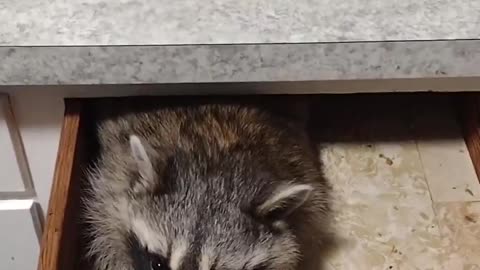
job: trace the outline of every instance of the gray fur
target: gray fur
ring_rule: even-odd
[[[250,270],[264,269],[277,270],[291,270],[302,266],[308,253],[320,244],[321,238],[328,228],[329,186],[322,177],[316,156],[310,148],[305,132],[289,119],[256,107],[235,105],[193,105],[182,107],[158,108],[150,111],[131,113],[103,120],[98,129],[100,148],[99,158],[89,176],[92,188],[86,202],[86,216],[91,228],[89,232],[92,238],[89,251],[98,270],[149,270],[146,252],[164,257],[179,270],[205,270],[201,264],[208,265],[207,269]],[[140,148],[132,149],[132,136],[137,136],[141,142]],[[151,162],[151,168],[145,161]]]

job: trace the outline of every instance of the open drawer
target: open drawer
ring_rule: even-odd
[[[90,108],[92,100],[86,99],[70,99],[65,101],[65,116],[63,125],[50,201],[42,243],[39,265],[39,270],[87,270],[92,269],[89,261],[83,256],[87,240],[84,233],[85,229],[81,217],[81,196],[86,184],[84,180],[84,171],[95,157],[96,149],[96,142],[93,136],[97,117]],[[357,136],[362,137],[361,130],[361,125],[366,123],[361,116],[351,113],[359,103],[368,103],[372,96],[360,96],[315,97],[315,104],[324,104],[313,107],[311,114],[321,115],[321,126],[311,126],[316,138],[329,143],[336,140],[349,144],[358,141],[359,145],[365,146],[364,151],[368,152],[375,148],[376,141],[371,136],[366,139],[351,139]],[[460,108],[461,115],[459,123],[463,128],[466,145],[470,153],[467,166],[480,172],[480,135],[479,122],[480,112],[478,98],[471,96],[465,98],[461,96],[461,106],[452,106],[453,118],[457,121],[457,109]],[[452,101],[451,96],[439,95],[408,94],[395,96],[391,95],[376,96],[372,98],[381,103],[371,102],[378,105],[366,105],[358,111],[371,111],[368,125],[378,127],[369,122],[377,116],[385,121],[393,121],[398,120],[398,113],[393,113],[397,109],[402,110],[406,104],[419,97],[425,102],[439,98]],[[374,152],[372,162],[378,162],[377,166],[395,167],[398,159]],[[480,226],[480,220],[474,212],[471,216],[465,215],[466,222],[474,223]],[[384,136],[381,140],[395,144],[395,138]],[[476,193],[480,188],[469,186],[466,193]],[[393,128],[391,131],[387,129],[380,132],[380,136],[399,129]],[[147,98],[150,103],[162,98]],[[454,97],[455,102],[447,104],[458,104],[457,97]],[[336,132],[324,132],[321,130],[332,130]],[[404,137],[400,137],[401,142],[406,141]],[[372,106],[376,106],[376,116]],[[383,111],[380,116],[377,111]]]
[[[86,245],[88,241],[86,235],[86,226],[82,221],[82,197],[88,184],[85,178],[85,173],[92,161],[95,160],[97,148],[96,141],[96,124],[102,116],[109,116],[112,112],[104,109],[103,106],[113,108],[114,114],[151,108],[161,104],[169,105],[173,103],[189,104],[193,101],[184,101],[183,97],[130,97],[128,98],[97,98],[69,99],[65,100],[65,112],[50,199],[45,228],[43,234],[41,251],[38,270],[61,270],[92,269],[91,264],[85,256]],[[284,109],[283,104],[288,100],[289,113],[298,114],[297,110],[303,109],[297,101],[293,102],[289,97],[280,95],[273,97],[257,97],[253,99],[246,97],[239,97],[234,99],[235,104],[240,101],[260,103],[267,98],[269,104],[280,110]],[[211,97],[193,97],[194,102],[211,103]],[[216,97],[217,102],[232,102],[230,98]]]

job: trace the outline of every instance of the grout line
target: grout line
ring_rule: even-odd
[[[434,223],[437,228],[439,234],[440,240],[443,237],[440,230],[440,222],[439,220],[437,211],[435,207],[436,202],[434,200],[430,185],[430,181],[428,179],[424,162],[424,159],[420,150],[419,144],[418,123],[414,121],[416,120],[411,120],[413,125],[411,125],[414,137],[415,147],[416,148],[424,180],[427,186],[430,199],[430,206],[434,215],[433,220]],[[411,116],[417,115],[415,113],[415,106],[414,106],[409,111],[411,114]],[[412,117],[411,117],[410,119],[417,119]],[[418,103],[416,103],[417,105],[418,107]]]
[[[424,159],[420,150],[419,144],[418,123],[413,116],[418,115],[416,112],[419,103],[416,103],[416,106],[412,106],[410,110],[409,111],[410,115],[409,119],[411,119],[409,125],[413,134],[415,145],[416,150],[419,157],[420,165],[422,169],[422,173],[425,181],[427,185],[428,190],[431,202],[432,202],[432,207],[435,202],[433,198],[432,192],[430,187],[430,183],[428,179],[424,162]]]
[[[415,140],[415,144],[418,156],[419,156],[420,164],[422,171],[423,176],[428,188],[429,196],[433,206],[434,203],[436,203],[433,198],[432,192],[430,187],[430,183],[427,176],[425,167],[422,155],[419,147],[417,137]]]
[[[423,172],[424,179],[428,188],[429,198],[430,196],[431,205],[433,212],[435,216],[435,219],[437,227],[439,227],[438,215],[435,208],[435,204],[438,203],[434,201],[429,181],[428,181],[425,167],[421,152],[418,145],[418,139],[416,138],[415,141],[415,143],[418,155],[419,155],[420,165],[422,169],[422,174]],[[415,137],[418,137],[417,136],[417,134],[415,132]]]

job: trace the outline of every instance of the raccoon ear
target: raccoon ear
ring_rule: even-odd
[[[145,142],[142,143],[139,137],[135,135],[131,135],[129,139],[131,153],[136,164],[138,171],[141,178],[141,183],[133,183],[133,187],[135,187],[139,184],[144,187],[147,187],[155,181],[155,172],[151,161],[147,151],[149,149],[149,145]]]
[[[306,202],[310,196],[313,189],[312,185],[304,184],[289,184],[281,186],[273,191],[257,208],[257,214],[261,217],[265,218],[272,221],[280,220],[285,218],[291,214]]]

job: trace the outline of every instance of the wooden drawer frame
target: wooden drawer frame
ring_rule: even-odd
[[[61,135],[50,199],[45,226],[42,239],[40,257],[38,267],[39,270],[62,270],[73,269],[71,265],[76,265],[75,269],[79,269],[79,247],[80,235],[77,233],[80,229],[79,216],[81,181],[83,170],[82,165],[86,160],[86,138],[84,128],[86,119],[83,110],[83,102],[79,100],[65,100],[65,114],[61,132]]]
[[[82,246],[81,235],[77,233],[82,229],[79,220],[80,199],[81,195],[84,166],[88,160],[88,140],[87,135],[89,115],[85,109],[85,101],[78,99],[67,99],[65,103],[65,113],[51,194],[45,227],[41,245],[41,251],[38,270],[64,270],[89,269],[88,262],[81,261]],[[460,122],[463,128],[465,140],[478,177],[480,174],[480,97],[476,94],[454,94],[454,101],[458,110]]]

